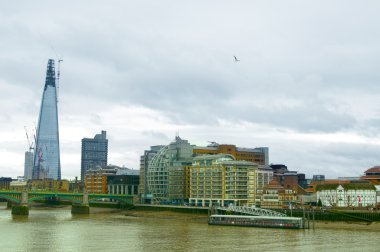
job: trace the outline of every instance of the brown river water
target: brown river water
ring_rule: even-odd
[[[247,227],[211,226],[207,225],[207,216],[164,212],[112,211],[98,208],[91,209],[91,214],[83,216],[71,216],[70,207],[56,208],[32,208],[28,217],[12,217],[11,213],[4,203],[0,203],[0,251],[320,251],[380,251],[380,223],[375,223],[368,225],[357,223],[333,223],[317,222],[314,230],[291,230]]]

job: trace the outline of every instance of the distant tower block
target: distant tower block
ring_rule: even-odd
[[[32,179],[33,167],[34,163],[33,162],[33,151],[26,151],[25,154],[24,172],[24,179],[27,180]]]
[[[48,61],[45,84],[42,99],[39,117],[34,155],[33,179],[42,179],[46,178],[60,180],[61,178],[60,149],[59,144],[58,116],[57,103],[57,93],[55,79],[56,81],[55,73],[54,60],[50,59]]]
[[[107,166],[108,154],[108,140],[106,136],[106,131],[102,130],[100,134],[96,134],[94,138],[83,138],[81,145],[82,150],[81,155],[81,181],[85,183],[85,177],[86,171],[92,168],[101,167]]]

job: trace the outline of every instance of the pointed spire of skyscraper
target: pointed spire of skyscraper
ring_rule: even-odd
[[[48,62],[46,74],[45,89],[44,87],[45,91],[48,85],[49,86],[55,87],[55,66],[54,61],[53,59],[49,59]]]

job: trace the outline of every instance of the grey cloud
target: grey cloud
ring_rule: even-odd
[[[355,3],[323,1],[313,2],[298,1],[282,2],[263,1],[211,2],[199,1],[183,2],[161,1],[154,4],[150,1],[136,2],[116,1],[112,4],[96,1],[69,1],[64,5],[57,5],[48,1],[40,3],[25,1],[4,4],[0,10],[1,15],[0,32],[3,36],[0,42],[0,75],[3,82],[15,87],[8,93],[2,89],[0,94],[2,109],[0,121],[16,121],[22,124],[13,126],[17,128],[30,123],[31,114],[37,120],[45,73],[47,58],[57,58],[51,47],[62,57],[60,97],[59,107],[61,119],[68,123],[90,127],[106,126],[99,115],[116,106],[133,106],[149,108],[166,116],[170,123],[207,129],[220,126],[219,121],[257,123],[262,129],[273,128],[283,132],[292,131],[310,134],[317,132],[333,133],[349,131],[364,136],[378,137],[378,117],[379,69],[380,35],[378,10],[380,6],[378,2]],[[126,132],[120,137],[131,140],[114,143],[118,150],[126,148],[133,153],[130,143],[138,145],[138,150],[142,150],[150,145],[160,144],[167,139],[158,132],[148,132],[142,128],[143,133],[133,136]],[[307,153],[303,153],[296,144],[293,151],[300,153],[300,159],[289,161],[293,164],[304,161],[309,171],[317,166],[318,159]],[[325,155],[319,166],[327,166],[335,161],[323,148],[309,147],[316,156]],[[355,158],[355,151],[340,154],[348,160],[338,160],[338,170]],[[274,158],[289,160],[279,151],[274,151]],[[239,56],[240,62],[233,62],[233,55]],[[2,130],[8,130],[9,126],[2,126]],[[282,144],[274,141],[273,146]]]
[[[323,174],[327,176],[327,178],[348,177],[357,177],[362,176],[365,170],[379,163],[380,161],[377,154],[378,145],[368,144],[338,143],[334,143],[328,144],[321,142],[319,144],[311,143],[304,143],[296,140],[291,142],[282,143],[278,146],[274,144],[271,149],[271,161],[275,163],[285,163],[290,170],[306,173],[309,178],[316,174]]]
[[[156,140],[158,141],[156,142],[162,142],[163,144],[168,143],[169,143],[172,138],[160,132],[154,131],[143,131],[142,134],[143,135],[147,137],[152,138]]]
[[[325,152],[333,157],[342,157],[347,159],[348,160],[356,159],[359,161],[368,160],[372,160],[372,162],[377,162],[379,161],[379,157],[378,153],[379,145],[373,144],[361,144],[339,143],[333,143],[335,144],[330,144],[325,148]]]

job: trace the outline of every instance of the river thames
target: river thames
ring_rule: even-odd
[[[70,207],[47,209],[32,208],[28,217],[12,217],[10,210],[5,208],[5,203],[0,203],[0,231],[1,251],[236,251],[360,251],[379,251],[380,239],[380,224],[373,224],[369,226],[362,224],[345,224],[319,223],[315,230],[292,230],[218,226],[208,226],[205,216],[185,214],[142,213],[116,212],[93,211],[94,213],[87,216],[71,216]]]

